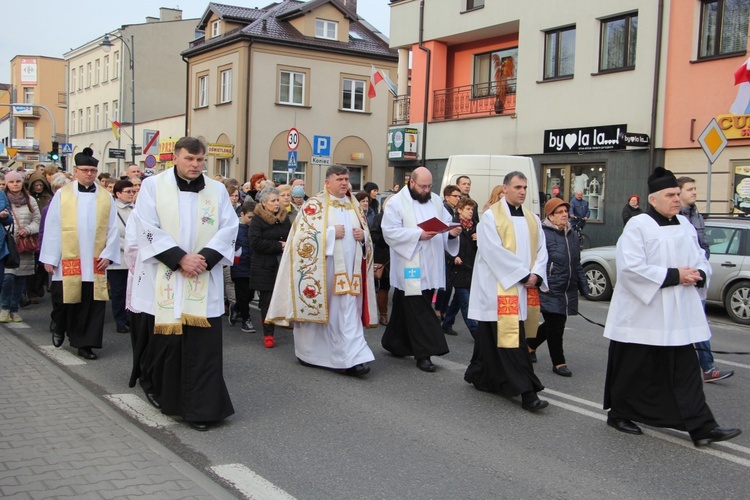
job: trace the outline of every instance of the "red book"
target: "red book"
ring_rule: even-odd
[[[460,223],[451,223],[447,225],[441,220],[436,217],[431,218],[418,224],[418,227],[427,232],[435,232],[440,233],[448,231],[455,227],[460,226]]]

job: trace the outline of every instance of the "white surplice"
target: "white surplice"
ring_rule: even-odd
[[[404,270],[407,263],[419,254],[421,290],[445,288],[445,251],[453,256],[457,255],[459,250],[459,238],[449,238],[449,232],[438,234],[429,240],[419,240],[423,230],[418,227],[412,228],[404,226],[403,218],[402,196],[394,196],[389,199],[385,207],[381,225],[384,238],[390,247],[390,284],[401,290],[405,290]],[[432,193],[432,200],[423,204],[410,198],[414,212],[417,225],[436,216],[446,224],[452,223],[452,216],[443,206],[436,194]],[[437,214],[435,206],[435,197],[442,210]]]
[[[361,262],[355,262],[356,245],[361,245],[353,236],[352,220],[347,209],[328,207],[328,225],[326,231],[325,267],[326,271],[328,311],[328,324],[294,322],[294,330],[295,353],[298,358],[313,365],[339,369],[345,369],[374,360],[374,356],[364,337],[364,331],[361,319],[363,308],[363,295],[334,295],[334,249],[337,244],[341,245],[346,272],[351,280],[355,270],[361,274]],[[335,236],[335,224],[342,224],[345,228],[344,238],[337,240]],[[338,198],[330,196],[343,204],[351,202],[348,197]]]
[[[660,346],[680,346],[708,340],[711,335],[698,290],[695,286],[678,285],[661,288],[669,268],[675,268],[687,266],[703,270],[707,277],[706,288],[711,274],[711,268],[698,242],[696,230],[687,218],[677,214],[680,225],[660,226],[650,215],[643,214],[630,219],[618,241],[616,254],[617,282],[610,305],[604,333],[604,337],[620,342]]]
[[[155,280],[159,261],[155,256],[178,245],[185,253],[194,253],[200,250],[194,248],[197,233],[198,211],[198,193],[182,191],[178,192],[178,206],[173,208],[180,213],[180,236],[177,242],[166,230],[162,230],[156,208],[156,176],[145,179],[142,185],[135,208],[130,217],[129,223],[135,223],[139,254],[135,267],[131,298],[132,305],[136,310],[155,315]],[[218,229],[206,246],[221,254],[222,258],[210,271],[207,313],[208,318],[221,317],[224,312],[224,297],[223,266],[232,265],[233,261],[235,241],[239,222],[223,184],[204,176],[205,184],[214,183],[219,205]],[[174,319],[180,319],[182,312],[184,276],[179,270],[175,272]],[[169,169],[158,175],[169,175],[169,181],[176,184],[173,170]]]
[[[497,322],[498,282],[506,291],[515,285],[518,291],[519,321],[525,321],[527,317],[527,297],[526,288],[519,281],[531,273],[538,275],[542,280],[541,291],[548,291],[546,271],[548,256],[544,232],[539,220],[535,217],[538,228],[538,239],[534,266],[531,265],[531,251],[528,224],[525,217],[511,217],[506,200],[499,201],[501,210],[505,210],[512,222],[515,230],[516,249],[515,253],[505,249],[497,229],[495,218],[491,208],[484,212],[477,227],[477,241],[478,249],[474,266],[468,312],[469,318],[479,321]]]
[[[82,282],[94,282],[94,270],[93,263],[95,257],[107,259],[116,264],[120,264],[120,240],[117,225],[117,212],[114,202],[111,203],[105,248],[99,255],[94,255],[94,246],[96,226],[97,209],[96,202],[98,189],[103,189],[97,185],[96,192],[88,193],[79,192],[78,185],[74,187],[73,192],[77,198],[77,214],[61,214],[61,197],[62,191],[58,190],[49,205],[46,216],[43,240],[39,258],[40,262],[55,266],[55,271],[52,276],[52,281],[62,281],[62,268],[61,264],[62,256],[61,217],[77,216],[78,220],[77,224]]]

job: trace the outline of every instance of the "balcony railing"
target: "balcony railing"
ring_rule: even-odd
[[[493,115],[511,114],[515,113],[516,97],[516,79],[509,79],[501,83],[489,82],[443,89],[434,91],[433,108],[433,120],[444,120]]]
[[[401,95],[394,98],[393,102],[392,125],[404,125],[410,123],[410,95]]]

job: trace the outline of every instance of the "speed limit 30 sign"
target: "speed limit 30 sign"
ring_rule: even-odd
[[[287,138],[288,148],[290,151],[294,151],[298,148],[299,144],[299,133],[296,128],[291,128],[288,133]]]

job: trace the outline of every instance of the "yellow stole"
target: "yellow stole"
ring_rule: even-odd
[[[78,228],[77,193],[77,183],[72,182],[62,188],[61,197],[62,282],[63,286],[63,304],[81,303],[82,271],[80,253]],[[105,189],[97,188],[96,193],[96,222],[93,255],[99,256],[106,246],[112,197]],[[105,301],[109,299],[107,287],[106,270],[101,271],[97,270],[98,257],[95,257],[93,262],[94,282],[94,300]]]
[[[497,312],[498,318],[497,343],[499,348],[519,348],[519,299],[517,285],[512,285],[509,290],[505,290],[498,282]],[[499,236],[505,249],[516,254],[516,238],[514,226],[510,217],[501,205],[505,201],[501,200],[491,206]],[[538,288],[526,289],[527,297],[527,318],[524,322],[524,330],[526,338],[535,338],[539,324],[540,312],[540,302]],[[529,231],[531,255],[531,268],[535,263],[539,234],[536,217],[528,210],[524,210],[524,215]]]
[[[362,246],[358,244],[355,248],[355,266],[350,280],[346,267],[343,254],[343,245],[338,241],[334,243],[334,253],[333,257],[334,269],[334,277],[333,281],[334,287],[333,295],[347,295],[359,296],[362,292],[362,278],[361,274],[362,268],[361,264],[362,258]],[[360,229],[367,226],[358,206],[352,201],[341,202],[337,199],[333,197],[326,191],[328,199],[326,207],[328,219],[332,214],[334,225],[343,222],[339,220],[337,212],[330,212],[331,207],[335,209],[340,208],[346,210],[344,217],[349,217],[353,226],[351,227]]]

